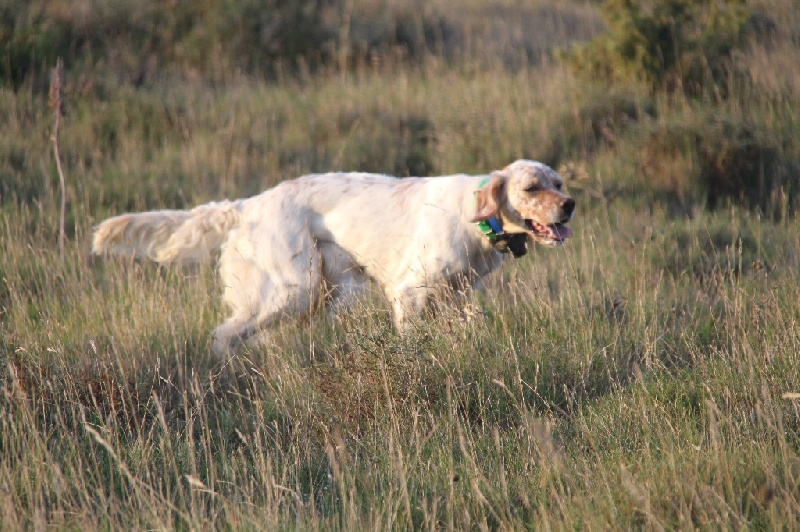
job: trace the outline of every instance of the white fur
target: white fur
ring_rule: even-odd
[[[371,279],[379,285],[391,303],[397,328],[403,329],[443,288],[467,289],[478,286],[483,277],[500,266],[503,256],[480,231],[474,220],[495,215],[511,230],[535,236],[525,229],[525,218],[545,225],[568,220],[572,214],[572,206],[566,215],[554,204],[568,197],[560,191],[561,177],[543,164],[519,160],[502,171],[493,173],[489,184],[478,190],[486,176],[455,175],[431,178],[396,178],[382,175],[358,173],[315,174],[288,181],[249,199],[211,203],[186,211],[158,211],[122,215],[104,221],[96,228],[92,251],[146,257],[160,262],[205,260],[220,250],[220,273],[224,288],[224,299],[233,315],[215,330],[214,351],[223,354],[286,317],[302,317],[327,295],[336,306],[347,306]],[[542,186],[536,193],[525,192],[532,180]]]

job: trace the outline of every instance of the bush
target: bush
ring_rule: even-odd
[[[99,64],[111,69],[125,81],[137,84],[148,81],[158,71],[176,69],[200,71],[207,77],[221,77],[237,70],[252,73],[266,73],[283,64],[295,65],[298,61],[313,66],[330,59],[335,42],[337,16],[340,0],[300,0],[291,2],[246,0],[227,2],[216,0],[199,3],[158,0],[143,3],[120,0],[91,0],[84,2],[73,0],[44,1],[9,0],[0,11],[0,83],[17,86],[29,76],[43,77],[59,55],[66,64],[90,69]]]
[[[693,122],[674,122],[648,126],[649,130],[641,136],[639,151],[641,170],[653,190],[686,205],[702,202],[713,208],[732,202],[751,208],[769,209],[777,191],[784,186],[784,163],[779,145],[772,132],[760,125],[744,119],[718,116],[709,118],[700,116]]]
[[[724,82],[731,67],[730,59],[733,51],[743,46],[752,25],[748,23],[753,14],[742,0],[712,0],[708,2],[696,2],[692,0],[654,0],[648,7],[632,0],[607,0],[601,8],[608,30],[590,42],[562,51],[558,56],[577,72],[611,83],[641,82],[653,89],[664,88],[695,93]]]
[[[279,0],[238,0],[232,7],[229,2],[212,2],[208,13],[199,13],[201,20],[195,20],[192,28],[183,43],[192,61],[201,69],[210,71],[206,58],[221,54],[222,62],[251,73],[263,73],[282,63],[293,65],[299,60],[311,66],[327,62],[334,54],[337,31],[327,15],[337,7],[338,0],[294,0],[290,2]]]
[[[367,62],[383,57],[397,54],[413,62],[421,60],[430,50],[439,50],[446,56],[453,56],[453,50],[460,50],[464,43],[463,31],[445,18],[445,16],[435,11],[427,14],[423,18],[414,7],[408,7],[404,10],[397,9],[393,11],[386,7],[384,12],[354,12],[350,20],[349,33],[346,42],[339,43],[350,48],[350,52],[356,61]]]

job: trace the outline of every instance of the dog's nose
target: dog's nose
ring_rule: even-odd
[[[562,211],[566,220],[570,219],[574,211],[576,205],[574,199],[570,198],[566,198],[562,203],[561,208]]]

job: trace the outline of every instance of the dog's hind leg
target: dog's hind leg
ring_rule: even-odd
[[[223,300],[233,309],[233,315],[214,331],[214,352],[221,355],[232,352],[239,345],[258,334],[259,338],[263,338],[263,332],[284,319],[297,319],[307,316],[319,302],[322,282],[321,259],[316,243],[306,228],[295,231],[278,234],[268,232],[269,228],[262,228],[264,232],[259,234],[259,227],[253,227],[233,236],[223,250],[220,262],[220,273],[224,289]],[[269,242],[260,242],[252,235],[265,235]]]
[[[214,331],[213,337],[212,352],[219,357],[225,357],[229,356],[244,342],[257,332],[255,319],[242,318],[234,316],[230,318],[220,325]]]
[[[360,296],[368,291],[369,281],[363,270],[356,262],[351,255],[335,244],[330,242],[320,242],[318,246],[322,259],[322,272],[325,282],[326,293],[325,297],[328,315],[334,317],[341,313],[345,314],[353,311]]]

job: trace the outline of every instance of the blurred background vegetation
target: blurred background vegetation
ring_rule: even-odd
[[[34,100],[43,94],[57,56],[66,60],[71,129],[65,148],[74,164],[105,182],[115,171],[123,181],[155,181],[167,204],[179,203],[188,182],[206,176],[210,194],[248,194],[274,181],[312,170],[361,169],[402,175],[487,170],[522,156],[540,159],[554,166],[575,161],[604,181],[593,186],[602,197],[635,196],[635,201],[664,203],[677,212],[736,203],[779,216],[795,208],[799,164],[797,104],[799,80],[794,74],[800,36],[798,11],[791,1],[678,0],[582,2],[570,1],[468,0],[455,9],[445,1],[390,0],[212,1],[6,0],[0,10],[0,83],[5,89],[7,139],[15,128],[45,124],[38,119],[7,115],[27,95]],[[17,138],[3,146],[1,198],[29,199],[43,195],[42,166],[23,154],[32,141]],[[225,153],[188,172],[182,152],[188,142],[218,144]],[[118,167],[140,157],[160,159],[153,168],[138,168],[134,176]],[[119,146],[136,138],[137,146]]]
[[[299,0],[295,2],[243,0],[231,2],[211,0],[193,3],[164,0],[136,3],[113,0],[7,0],[3,9],[3,81],[16,87],[29,76],[42,76],[59,55],[74,69],[115,74],[119,80],[137,85],[155,82],[170,73],[222,83],[238,74],[271,78],[279,72],[370,64],[388,60],[416,63],[431,55],[454,61],[501,62],[511,67],[537,62],[554,47],[568,42],[582,32],[596,33],[602,27],[592,7],[578,3],[482,2],[473,0],[462,3],[456,11],[444,1],[394,0],[385,3],[372,0]]]

